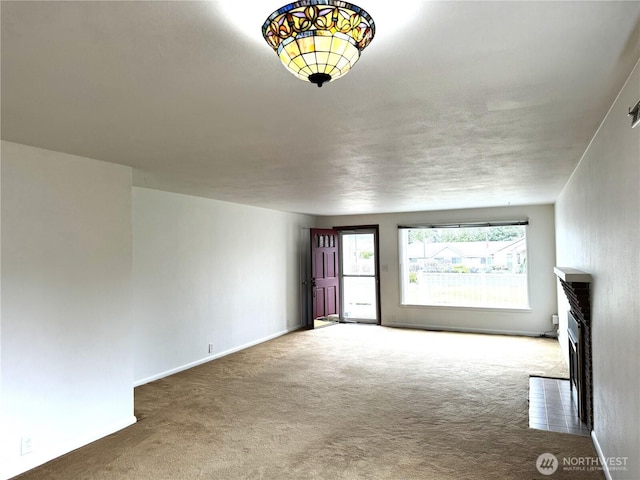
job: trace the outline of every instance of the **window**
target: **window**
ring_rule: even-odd
[[[400,226],[401,274],[402,305],[451,306],[493,308],[529,308],[526,229],[527,221],[494,224],[441,225],[427,226]]]

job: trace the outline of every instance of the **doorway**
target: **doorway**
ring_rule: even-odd
[[[301,312],[303,327],[312,329],[337,323],[338,321],[381,325],[379,265],[378,225],[370,226],[338,227],[332,229],[302,228],[301,233]]]
[[[345,322],[380,324],[380,309],[378,237],[378,226],[371,227],[360,227],[338,228],[340,243],[339,247],[340,269],[340,286],[341,320]]]

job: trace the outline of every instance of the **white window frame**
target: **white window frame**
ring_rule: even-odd
[[[449,224],[425,225],[398,225],[399,269],[400,305],[404,307],[422,307],[483,309],[498,310],[530,310],[530,284],[531,270],[529,260],[529,243],[528,220],[493,222],[480,222]],[[471,228],[484,227],[515,226],[520,225],[525,226],[526,270],[525,278],[526,284],[525,289],[526,299],[523,303],[509,304],[481,303],[471,304],[411,302],[407,300],[407,290],[409,286],[409,266],[416,263],[409,260],[406,235],[406,231],[410,229],[443,228]],[[488,257],[486,261],[486,266],[493,265],[494,258]]]

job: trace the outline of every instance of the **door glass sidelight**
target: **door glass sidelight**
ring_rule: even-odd
[[[342,318],[346,321],[361,321],[373,323],[377,322],[377,279],[375,249],[375,233],[366,232],[341,232],[342,300]]]

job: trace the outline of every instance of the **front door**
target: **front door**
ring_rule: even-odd
[[[318,322],[333,322],[339,320],[339,276],[338,231],[330,229],[311,229],[311,238],[312,274],[311,282],[312,290],[312,307],[314,323],[318,326]]]

